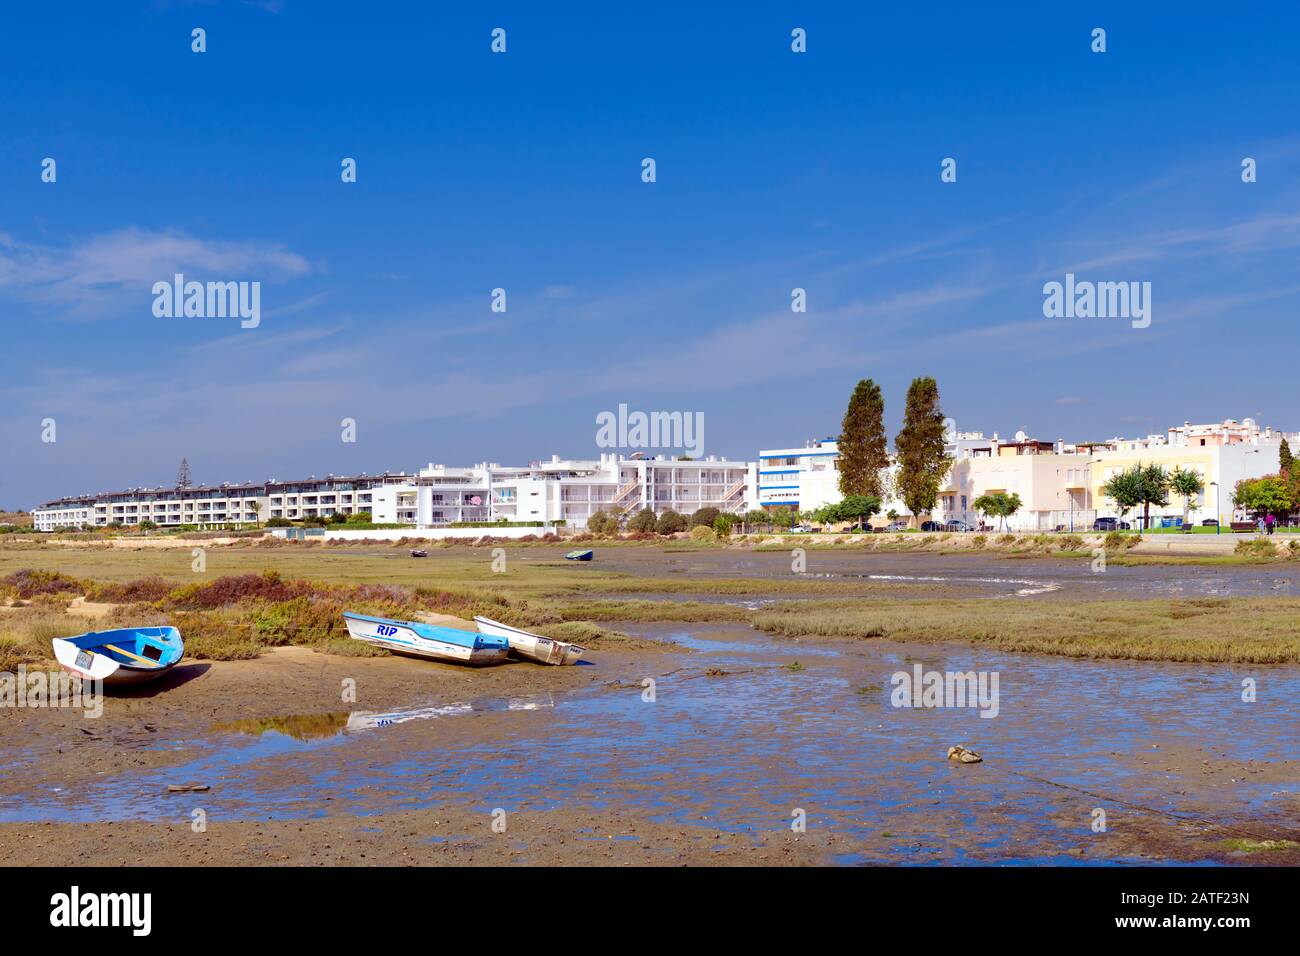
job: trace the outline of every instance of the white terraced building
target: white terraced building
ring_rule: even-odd
[[[498,521],[556,523],[582,528],[593,513],[603,510],[625,518],[648,506],[658,514],[671,510],[688,515],[705,506],[736,514],[756,506],[757,465],[712,457],[691,461],[606,454],[595,460],[564,460],[557,456],[522,467],[485,463],[467,468],[431,464],[415,474],[396,473],[198,487],[187,489],[146,488],[54,500],[33,509],[34,527],[41,532],[80,526],[138,525],[147,519],[159,526],[246,527],[278,518],[292,521],[369,511],[374,522],[424,528],[443,527],[454,523]]]
[[[191,525],[203,528],[251,526],[275,517],[296,520],[306,517],[328,517],[338,512],[345,514],[371,510],[374,490],[389,483],[410,481],[411,475],[389,474],[375,476],[310,478],[298,481],[195,486],[184,490],[173,488],[144,488],[59,499],[33,509],[33,525],[37,531],[53,531],[60,528],[105,527],[112,525],[135,526],[147,520],[161,527]]]
[[[599,510],[626,517],[649,506],[658,515],[670,510],[687,515],[707,506],[738,515],[749,507],[757,478],[757,465],[714,458],[690,461],[605,454],[594,460],[566,460],[556,456],[524,466],[504,466],[489,462],[462,469],[430,464],[409,482],[377,489],[372,514],[375,522],[409,524],[415,527],[436,527],[458,522],[497,521],[557,523],[580,528]]]

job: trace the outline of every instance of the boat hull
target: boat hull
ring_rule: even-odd
[[[589,550],[569,552],[565,556],[565,560],[584,561],[592,561],[595,552]]]
[[[586,649],[576,644],[558,641],[538,635],[477,615],[474,619],[481,633],[505,639],[509,644],[510,651],[517,656],[537,662],[552,665],[572,665],[578,661]]]
[[[437,661],[475,666],[487,666],[504,662],[508,655],[508,644],[503,640],[483,640],[483,635],[414,622],[406,622],[354,614],[348,611],[344,615],[350,636],[355,639],[402,655]]]
[[[73,637],[53,639],[52,644],[56,660],[64,670],[85,680],[100,680],[106,688],[148,683],[157,680],[172,669],[183,658],[184,642],[175,627],[121,628],[102,632],[91,632]]]

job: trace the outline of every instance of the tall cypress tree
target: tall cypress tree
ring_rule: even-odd
[[[896,481],[897,493],[915,517],[932,511],[936,504],[941,484],[952,462],[945,456],[944,416],[940,406],[937,382],[931,377],[917,377],[908,388],[903,427],[894,440],[899,467]]]
[[[887,442],[884,430],[883,415],[884,407],[881,389],[874,381],[867,379],[858,382],[850,399],[843,421],[838,446],[839,490],[843,496],[856,495],[882,497],[881,471],[888,466]]]
[[[1285,476],[1289,475],[1292,469],[1294,458],[1288,443],[1285,437],[1283,437],[1279,449],[1279,471],[1281,475]]]

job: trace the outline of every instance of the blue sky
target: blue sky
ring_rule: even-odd
[[[6,8],[0,28],[0,309],[5,329],[0,387],[0,507],[29,507],[50,496],[171,482],[184,455],[199,482],[226,481],[595,454],[595,415],[619,407],[704,413],[706,453],[751,459],[757,450],[836,433],[849,392],[861,376],[882,382],[892,435],[910,378],[933,374],[958,428],[1084,440],[1162,430],[1170,424],[1245,416],[1300,429],[1290,351],[1300,295],[1300,136],[1295,128],[1300,14],[1294,7],[1136,11],[1128,4],[926,5],[909,10],[852,4],[695,5],[521,4],[444,11],[442,4],[119,2]],[[155,318],[150,287],[180,271],[192,279],[261,281],[262,322],[255,330],[224,318]],[[1042,285],[1070,271],[1087,280],[1152,282],[1152,322],[1044,318]],[[808,53],[790,52],[791,28],[807,29]],[[492,28],[507,29],[507,54],[489,52]],[[492,288],[507,289],[508,313],[489,311]],[[358,182],[340,182],[341,158],[357,159]],[[207,53],[190,52],[191,28],[207,29]],[[958,160],[957,183],[939,181],[942,158]],[[1240,161],[1257,159],[1258,183],[1241,183]],[[807,289],[808,312],[789,311],[794,286]],[[1107,53],[1090,52],[1092,28],[1107,29]],[[41,183],[42,158],[57,159],[58,182]],[[357,420],[357,442],[340,442],[341,418]],[[645,156],[657,160],[657,183],[640,182]],[[57,442],[41,443],[42,419],[56,419]]]

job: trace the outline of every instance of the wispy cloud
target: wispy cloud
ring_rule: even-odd
[[[21,243],[6,234],[0,234],[0,293],[52,310],[59,318],[94,319],[116,314],[130,302],[150,302],[152,284],[181,272],[194,279],[279,281],[305,276],[313,270],[307,259],[277,243],[252,240],[236,241],[203,239],[178,231],[154,231],[128,227],[61,246]]]

